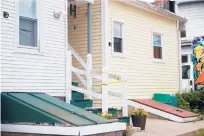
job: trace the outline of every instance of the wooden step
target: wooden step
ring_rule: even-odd
[[[87,108],[84,108],[88,111],[92,111],[90,112],[97,114],[101,114],[102,112],[102,108],[100,107],[91,107]],[[117,109],[115,108],[108,108],[108,113],[114,115],[118,114],[117,113]]]
[[[84,108],[84,109],[88,107],[92,107],[93,105],[93,100],[87,99],[83,99],[85,100],[71,100],[71,104],[78,107],[83,108]]]

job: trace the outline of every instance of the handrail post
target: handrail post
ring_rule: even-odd
[[[65,98],[67,103],[70,103],[72,94],[72,89],[71,91],[72,83],[72,54],[70,50],[69,49],[66,53],[66,92],[65,93],[66,97]]]
[[[92,78],[91,74],[92,68],[92,56],[93,55],[89,54],[87,56],[87,89],[90,93],[92,90]],[[89,96],[89,99],[92,99],[92,96]]]
[[[103,70],[102,77],[102,112],[104,113],[108,113],[108,72],[104,71]]]
[[[127,77],[125,76],[121,76],[121,80],[122,80],[121,84],[122,94],[122,113],[124,117],[128,116],[128,112],[127,97]]]

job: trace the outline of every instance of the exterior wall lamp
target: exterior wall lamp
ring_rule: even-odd
[[[61,15],[61,12],[53,12],[53,14],[54,18],[59,19]]]
[[[3,14],[4,18],[8,18],[9,17],[9,13],[5,11],[3,11]]]

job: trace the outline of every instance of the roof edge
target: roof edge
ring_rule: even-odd
[[[158,8],[152,4],[149,3],[144,1],[138,0],[118,0],[118,2],[128,4],[141,9],[145,10],[149,12],[155,13],[162,16],[173,19],[178,20],[178,21],[183,23],[187,22],[187,19],[184,18],[180,16],[176,15],[176,14],[166,10],[159,8]]]
[[[182,0],[178,2],[178,4],[182,4],[191,3],[200,2],[204,2],[204,0]]]

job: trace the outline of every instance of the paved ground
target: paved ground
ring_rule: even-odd
[[[204,128],[204,121],[195,122],[185,123],[179,123],[165,120],[153,119],[147,119],[146,130],[145,130],[141,132],[137,132],[132,136],[177,136],[186,133],[194,131],[201,128]]]

